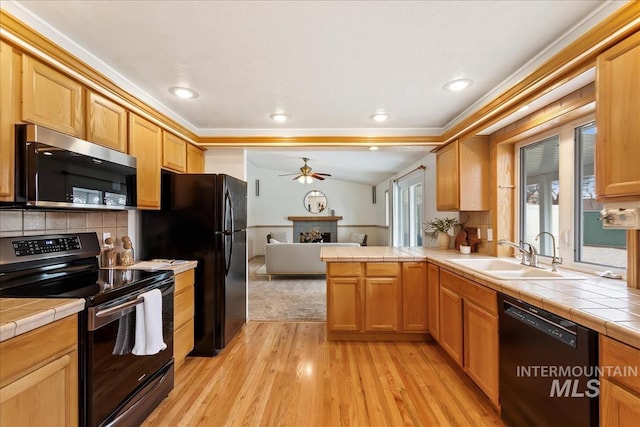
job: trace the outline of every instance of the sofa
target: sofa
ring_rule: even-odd
[[[320,251],[322,247],[331,246],[361,246],[357,243],[346,243],[328,242],[326,243],[268,243],[265,247],[265,261],[266,273],[269,275],[283,275],[287,274],[300,275],[306,274],[317,275],[322,275],[326,273],[325,262],[320,259]]]

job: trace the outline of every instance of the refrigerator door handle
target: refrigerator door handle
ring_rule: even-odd
[[[234,240],[233,235],[234,223],[233,212],[233,208],[231,199],[228,189],[225,193],[225,205],[228,210],[225,214],[230,216],[231,226],[229,230],[224,230],[223,234],[226,236],[230,236],[229,243],[228,259],[225,260],[225,275],[227,275],[229,271],[232,258],[233,248],[233,242]],[[226,257],[226,250],[225,255]]]

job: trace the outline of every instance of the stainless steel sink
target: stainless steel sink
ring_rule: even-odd
[[[448,261],[497,279],[504,280],[567,280],[584,279],[585,277],[570,273],[560,272],[555,272],[548,270],[526,266],[514,261],[508,259],[494,258],[475,258],[471,259],[449,259]]]

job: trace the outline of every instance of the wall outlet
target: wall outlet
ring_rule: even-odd
[[[488,228],[487,231],[487,241],[489,242],[493,241],[493,232],[492,228]]]
[[[110,232],[103,232],[103,237],[102,241],[104,244],[104,242],[107,238],[111,237],[111,236]]]

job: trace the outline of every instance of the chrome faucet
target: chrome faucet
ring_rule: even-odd
[[[551,266],[552,264],[552,271],[557,273],[558,269],[558,265],[562,263],[562,258],[557,256],[556,247],[556,241],[554,235],[551,233],[546,231],[542,231],[544,232],[540,232],[535,238],[535,241],[538,241],[539,237],[544,234],[546,234],[550,236],[552,240],[553,250],[553,256]]]
[[[509,246],[513,248],[518,250],[522,255],[521,260],[521,264],[530,266],[534,267],[538,267],[538,256],[536,250],[534,246],[528,243],[521,241],[519,245],[512,242],[501,238],[498,242],[499,245]],[[528,245],[528,249],[524,249],[524,245]]]

